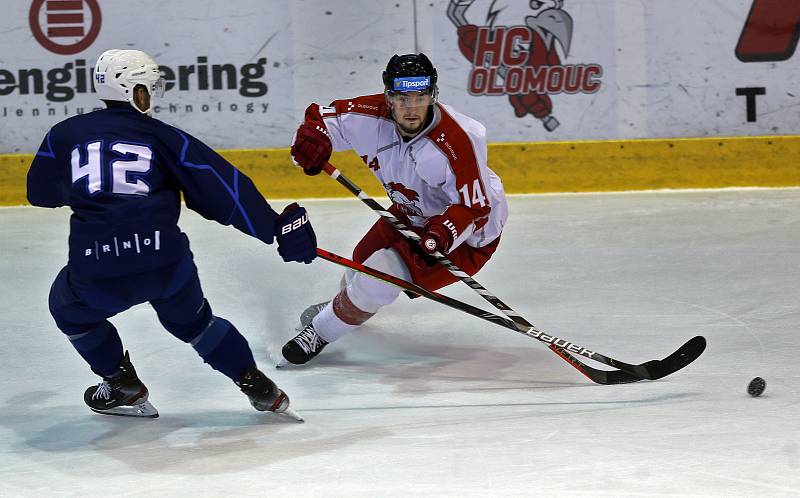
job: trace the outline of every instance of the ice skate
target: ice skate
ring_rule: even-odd
[[[130,360],[128,352],[126,350],[119,367],[119,373],[111,377],[104,377],[103,383],[87,388],[84,395],[84,400],[91,410],[102,414],[154,418],[158,417],[158,412],[148,400],[148,391],[145,385],[140,381]]]
[[[328,343],[317,334],[314,328],[313,324],[309,323],[298,335],[286,343],[282,349],[282,355],[289,363],[297,365],[304,364],[319,354]]]
[[[303,419],[290,408],[290,399],[276,384],[254,366],[247,370],[240,380],[236,382],[243,393],[247,395],[252,406],[259,411],[269,411],[280,414],[284,414],[302,423]]]
[[[310,324],[315,316],[319,314],[322,310],[330,301],[326,301],[321,303],[315,304],[309,306],[301,313],[300,318],[300,326],[296,329],[299,331],[303,329]]]

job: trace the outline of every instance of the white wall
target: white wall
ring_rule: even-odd
[[[507,96],[471,95],[468,88],[473,65],[459,50],[457,33],[445,0],[344,1],[302,0],[210,0],[138,1],[134,9],[131,3],[83,0],[81,10],[65,12],[82,15],[84,32],[92,26],[92,4],[98,5],[102,18],[97,39],[77,53],[59,54],[45,48],[33,35],[30,11],[43,29],[64,26],[48,21],[46,8],[54,2],[34,1],[5,4],[0,29],[0,152],[32,152],[52,123],[99,105],[92,93],[83,91],[73,66],[83,61],[82,76],[90,82],[89,68],[104,49],[134,47],[147,51],[161,64],[178,72],[178,66],[196,66],[184,89],[177,85],[164,96],[156,117],[187,130],[218,148],[286,147],[307,103],[381,92],[380,74],[391,54],[424,50],[439,69],[441,99],[487,124],[491,142],[731,135],[799,134],[795,110],[800,84],[797,55],[784,61],[742,63],[733,52],[752,4],[751,0],[603,0],[549,0],[559,11],[540,12],[537,2],[514,0],[459,0],[467,6],[462,16],[471,24],[496,28],[531,25],[553,27],[572,19],[572,36],[554,48],[562,67],[591,66],[602,69],[602,76],[593,78],[595,91],[569,94],[556,91],[550,97],[558,127],[548,132],[534,116],[516,117]],[[47,91],[47,72],[73,64],[67,86],[78,92],[71,96]],[[763,87],[767,94],[756,97],[756,121],[746,121],[746,97],[736,95],[737,87]],[[231,65],[235,83],[213,90],[212,65]],[[33,69],[41,71],[44,87],[37,89],[27,77],[27,89],[20,85],[20,73]],[[264,69],[250,79],[251,90],[242,90],[243,68]],[[210,88],[202,89],[197,76],[198,66],[208,67]],[[82,39],[76,36],[50,39],[64,46]]]

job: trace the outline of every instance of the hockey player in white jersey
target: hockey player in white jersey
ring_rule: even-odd
[[[309,175],[319,174],[333,151],[355,150],[383,186],[392,202],[391,212],[420,235],[422,244],[411,243],[381,217],[364,236],[352,251],[354,260],[432,290],[438,289],[457,280],[444,266],[438,264],[430,255],[439,251],[469,275],[475,274],[490,258],[496,249],[508,214],[508,206],[500,179],[487,165],[485,126],[438,101],[437,72],[427,56],[420,54],[393,55],[383,73],[384,93],[334,101],[328,106],[310,105],[294,137],[291,149],[292,160]],[[343,287],[330,301],[308,307],[301,317],[301,332],[282,347],[283,357],[292,364],[303,364],[320,353],[325,346],[355,329],[399,296],[401,289],[348,270],[343,281]]]

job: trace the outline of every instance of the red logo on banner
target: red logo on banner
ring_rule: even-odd
[[[569,56],[573,33],[573,19],[562,7],[565,0],[541,0],[517,3],[527,4],[525,15],[518,15],[524,24],[502,24],[496,21],[505,7],[497,9],[493,0],[485,16],[486,25],[479,25],[469,21],[465,13],[476,0],[450,0],[446,15],[456,28],[459,50],[472,65],[466,88],[471,95],[506,95],[516,117],[521,118],[529,115],[539,120],[547,131],[553,131],[561,124],[554,114],[553,96],[560,94],[591,94],[599,91],[602,84],[603,66],[592,63],[568,64],[562,61]]]
[[[101,25],[101,13],[97,0],[34,0],[31,5],[29,13],[29,23],[31,31],[38,42],[49,51],[62,55],[70,55],[78,53],[89,47],[95,40],[99,33]]]
[[[754,0],[737,45],[735,52],[737,58],[743,62],[770,62],[787,60],[794,54],[800,35],[800,2],[781,0]]]

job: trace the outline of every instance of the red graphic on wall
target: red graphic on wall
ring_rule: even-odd
[[[743,62],[775,62],[789,59],[795,52],[800,36],[800,2],[781,0],[754,0],[741,34],[735,51],[736,57]]]
[[[99,33],[101,25],[101,12],[97,0],[33,0],[29,12],[29,26],[36,40],[46,49],[54,53],[62,55],[70,55],[78,53],[89,47],[96,39]]]
[[[554,131],[560,124],[553,114],[553,104],[551,96],[556,94],[595,93],[600,89],[603,70],[600,64],[564,64],[558,48],[568,58],[572,39],[573,21],[570,15],[562,9],[563,0],[530,0],[529,5],[529,15],[524,17],[524,25],[494,26],[495,20],[501,9],[495,9],[493,1],[486,16],[487,24],[482,26],[470,23],[465,14],[475,0],[451,0],[447,10],[448,17],[457,29],[459,50],[473,65],[469,78],[468,91],[473,95],[507,95],[516,116],[522,118],[529,114],[540,120],[547,131]]]

